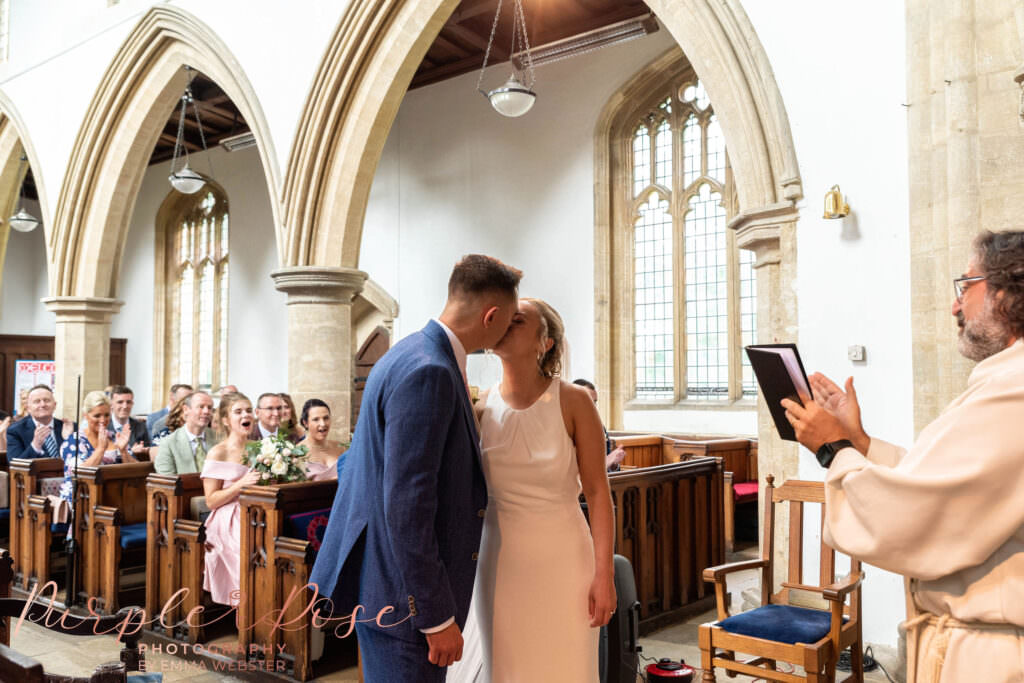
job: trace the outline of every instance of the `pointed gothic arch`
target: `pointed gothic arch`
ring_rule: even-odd
[[[78,133],[54,213],[54,225],[47,238],[52,258],[51,296],[113,298],[116,293],[122,255],[134,205],[154,145],[186,83],[185,65],[192,66],[216,82],[238,107],[255,136],[270,195],[275,226],[280,226],[278,198],[279,174],[269,128],[252,86],[224,42],[196,17],[176,7],[163,5],[149,9],[122,45],[103,76]],[[283,239],[278,229],[277,240],[279,251]]]

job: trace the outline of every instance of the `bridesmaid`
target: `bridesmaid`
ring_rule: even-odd
[[[222,396],[217,415],[220,427],[227,431],[227,437],[208,452],[201,475],[207,504],[212,511],[206,522],[206,544],[204,588],[210,592],[214,602],[234,606],[239,603],[240,569],[240,511],[238,498],[242,488],[258,483],[260,475],[244,464],[246,442],[254,420],[251,401],[239,392]]]
[[[323,401],[315,397],[306,401],[303,407],[300,421],[307,434],[304,444],[309,450],[306,462],[306,473],[309,478],[316,481],[338,479],[338,461],[343,452],[340,444],[329,439],[331,420],[330,407]]]

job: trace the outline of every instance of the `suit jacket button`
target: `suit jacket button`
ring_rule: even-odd
[[[473,561],[477,561],[478,559],[478,554],[477,552],[473,552],[471,556]]]
[[[479,509],[477,515],[478,513],[478,517],[483,518],[484,518],[486,514],[486,510],[484,509]]]

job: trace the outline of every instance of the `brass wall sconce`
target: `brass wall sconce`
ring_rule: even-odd
[[[824,211],[823,218],[828,219],[835,219],[842,218],[848,215],[850,211],[850,207],[844,200],[838,184],[836,184],[826,193],[824,201]]]

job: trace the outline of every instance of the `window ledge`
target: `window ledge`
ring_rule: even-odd
[[[667,400],[643,400],[633,399],[626,402],[623,410],[630,411],[667,410],[689,410],[740,411],[751,411],[757,409],[757,400],[750,398],[742,398],[737,400],[717,401],[707,401],[691,399],[684,399],[679,401]]]

